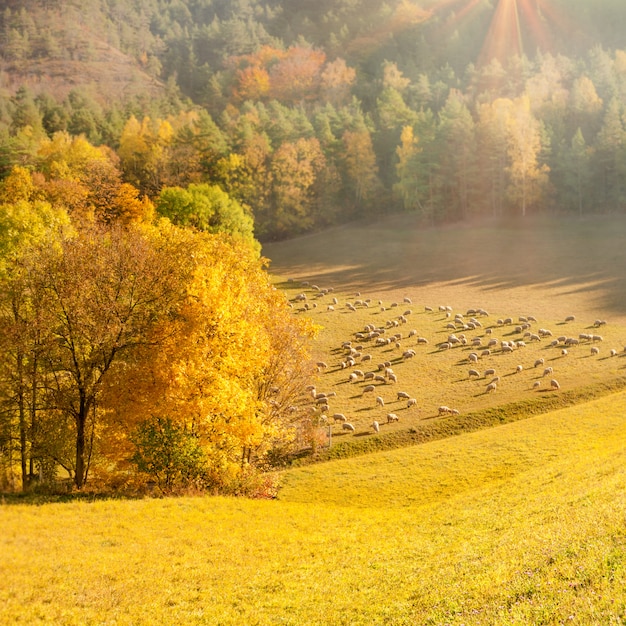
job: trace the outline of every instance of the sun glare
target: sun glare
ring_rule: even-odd
[[[567,32],[571,25],[552,0],[497,0],[492,7],[484,0],[436,0],[426,5],[432,16],[445,16],[443,26],[446,31],[459,28],[487,10],[491,13],[489,25],[479,56],[476,60],[478,65],[485,65],[496,59],[504,64],[507,58],[520,54],[533,55],[537,50],[550,51],[553,47],[555,33]]]

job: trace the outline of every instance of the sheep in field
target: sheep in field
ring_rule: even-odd
[[[556,390],[560,389],[560,386],[557,380],[556,379],[552,379],[550,382],[550,384],[551,388]]]
[[[372,425],[371,426],[376,433],[379,433],[380,431],[380,426],[378,422],[379,421],[373,421]]]
[[[337,413],[333,415],[333,419],[335,423],[338,422],[345,422],[348,420],[347,419],[345,415],[340,413]]]
[[[407,401],[407,408],[410,408],[417,405],[417,400],[414,398],[409,398]]]
[[[375,390],[375,386],[373,385],[368,385],[363,388],[362,393],[363,394],[376,391]]]
[[[489,393],[497,390],[497,386],[496,382],[492,382],[487,385],[485,393]]]
[[[382,407],[384,407],[384,400],[382,397],[378,396],[377,398],[376,396],[376,405]]]
[[[410,395],[407,393],[402,391],[398,391],[400,392],[397,392],[397,400],[404,399],[408,400],[409,398],[410,400]]]
[[[342,429],[348,431],[354,432],[355,431],[355,427],[351,423],[347,423],[347,422],[342,424]]]
[[[438,408],[438,412],[439,416],[446,415],[444,414],[449,414],[451,411],[452,410],[448,407],[444,405],[443,405]]]
[[[399,420],[399,417],[394,413],[391,413],[387,414],[387,423],[396,422],[400,421]]]

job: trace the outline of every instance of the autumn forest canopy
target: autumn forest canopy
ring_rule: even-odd
[[[306,345],[314,330],[294,319],[266,276],[259,243],[392,212],[413,212],[427,225],[475,219],[543,214],[560,215],[619,214],[626,213],[626,6],[618,1],[560,0],[304,0],[289,3],[277,0],[25,0],[4,2],[0,17],[0,355],[0,487],[11,486],[16,466],[23,485],[53,477],[61,466],[80,489],[90,476],[110,484],[131,467],[155,477],[163,489],[185,480],[220,489],[240,483],[243,470],[293,443],[293,421],[289,408],[310,374]]]

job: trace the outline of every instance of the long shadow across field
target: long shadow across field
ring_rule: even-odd
[[[481,302],[488,306],[502,305],[503,292],[523,290],[523,299],[533,310],[544,301],[556,297],[562,300],[561,311],[569,305],[589,311],[606,311],[618,316],[626,316],[626,220],[618,218],[568,219],[532,219],[457,225],[441,228],[425,228],[412,216],[401,215],[373,224],[352,224],[317,234],[264,246],[263,254],[272,260],[270,268],[274,274],[316,281],[345,291],[356,290],[396,291],[412,289],[436,289],[432,295],[480,293]]]

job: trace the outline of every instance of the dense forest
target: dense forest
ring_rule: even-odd
[[[155,467],[165,441],[179,451],[176,474],[154,470],[164,484],[201,466],[209,485],[226,485],[230,471],[284,443],[290,402],[307,376],[305,340],[312,330],[293,322],[265,279],[258,241],[282,238],[344,222],[407,210],[420,215],[425,225],[478,218],[546,214],[581,215],[626,212],[626,6],[613,0],[596,5],[586,0],[391,0],[383,3],[370,0],[144,0],[6,0],[0,13],[0,164],[2,320],[2,401],[0,445],[5,470],[19,459],[23,485],[54,467],[65,467],[78,489],[86,483],[92,456],[101,455],[110,471],[132,457],[138,467]],[[266,346],[255,361],[245,347],[251,343]],[[232,292],[217,295],[224,276],[231,278]],[[238,306],[253,312],[244,323],[235,319]],[[124,420],[133,405],[146,420]],[[296,354],[302,370],[284,367]],[[196,416],[208,413],[212,419],[199,425]]]
[[[0,132],[2,137],[1,172],[5,177],[14,164],[37,168],[36,143],[59,132],[83,136],[94,145],[106,144],[118,154],[123,179],[152,199],[165,187],[210,181],[253,214],[256,235],[262,239],[288,236],[314,228],[389,211],[415,211],[431,222],[543,212],[580,214],[624,211],[626,53],[621,36],[626,9],[616,1],[593,6],[587,1],[469,2],[428,2],[352,0],[292,3],[263,0],[180,0],[61,2],[7,2],[0,21]]]

